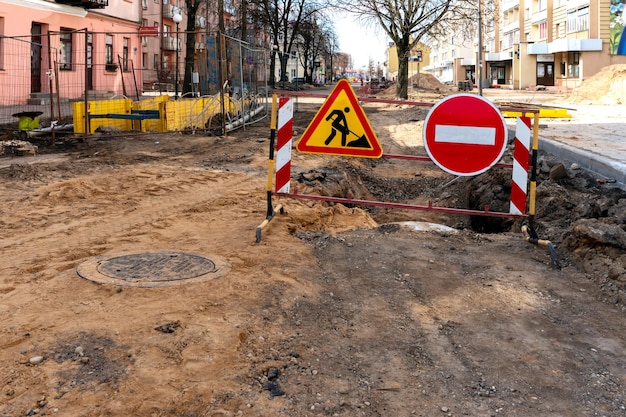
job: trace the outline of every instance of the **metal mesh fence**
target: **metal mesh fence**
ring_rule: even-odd
[[[172,94],[177,75],[181,86],[184,70],[174,72],[174,68],[148,69],[146,63],[137,62],[142,55],[132,53],[131,47],[138,41],[137,34],[115,33],[97,33],[81,30],[70,32],[50,32],[40,36],[0,37],[0,123],[5,131],[19,129],[20,116],[26,114],[37,117],[42,126],[52,123],[76,125],[73,133],[91,133],[89,117],[93,108],[98,108],[98,116],[115,113],[119,117],[120,107],[126,112],[137,114],[151,108],[146,106],[147,101],[155,103],[154,109],[163,112],[164,106],[176,112]],[[221,124],[222,131],[244,126],[266,116],[268,105],[268,54],[266,50],[252,48],[244,42],[219,34],[206,36],[206,43],[197,48],[191,79],[191,93],[181,94],[175,101],[204,99],[202,103],[211,103],[209,115],[194,114],[198,104],[188,104],[190,115],[184,117],[176,115],[175,122],[158,124],[158,131],[192,129],[215,129],[215,124]],[[96,125],[111,124],[124,130],[137,128],[138,124],[101,119]],[[112,37],[123,38],[123,43],[113,48]],[[107,101],[112,103],[111,109],[106,109]],[[125,100],[122,108],[119,100]],[[163,96],[168,100],[155,99]],[[200,112],[208,113],[206,108]]]

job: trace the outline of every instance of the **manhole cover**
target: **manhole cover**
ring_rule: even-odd
[[[161,251],[118,255],[100,256],[87,261],[77,267],[78,276],[96,282],[121,286],[144,287],[159,287],[174,286],[202,282],[219,278],[228,272],[230,265],[223,259],[214,256],[210,258],[195,254],[172,251]]]

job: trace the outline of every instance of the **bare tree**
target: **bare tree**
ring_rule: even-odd
[[[408,61],[412,50],[421,41],[427,43],[430,37],[443,32],[457,29],[468,23],[477,12],[476,1],[472,0],[343,0],[341,9],[357,14],[367,23],[379,25],[395,45],[398,58],[398,75],[396,89],[396,97],[404,99],[408,99]]]
[[[338,40],[337,35],[333,28],[328,31],[326,35],[326,39],[324,44],[326,48],[325,55],[326,53],[326,74],[329,74],[328,80],[334,81],[336,74],[335,68],[337,67],[336,62],[336,58],[338,46]]]
[[[185,3],[187,15],[185,51],[184,62],[184,73],[182,91],[183,96],[187,93],[192,92],[192,74],[194,70],[196,26],[196,18],[200,5],[207,0],[185,0]]]
[[[261,23],[271,36],[272,45],[269,45],[272,50],[272,57],[270,63],[270,84],[275,85],[275,59],[277,55],[280,59],[281,72],[281,77],[286,77],[287,58],[290,56],[295,43],[300,33],[300,26],[302,22],[308,20],[312,14],[316,13],[324,7],[316,1],[306,0],[249,0],[250,8],[249,13],[255,21]]]
[[[336,75],[343,75],[348,68],[352,66],[351,60],[351,56],[349,54],[342,52],[336,52],[333,57],[333,74],[336,67]]]
[[[304,69],[304,76],[309,82],[314,82],[316,77],[315,70],[321,69],[321,58],[327,58],[327,52],[329,48],[328,42],[334,32],[330,20],[320,13],[311,13],[309,19],[302,22],[300,26],[299,36],[296,38],[295,45],[299,53],[300,63]]]

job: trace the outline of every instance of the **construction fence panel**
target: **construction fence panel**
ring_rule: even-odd
[[[136,62],[133,58],[142,60],[141,47],[136,54],[128,48],[137,44],[137,33],[96,33],[83,29],[70,32],[49,32],[38,36],[0,37],[0,123],[4,131],[19,129],[19,114],[28,113],[36,114],[42,126],[55,122],[73,124],[74,134],[92,133],[100,127],[109,126],[117,129],[161,132],[169,130],[210,129],[217,123],[226,131],[245,126],[267,116],[268,108],[269,51],[221,34],[206,34],[201,46],[196,45],[191,81],[191,92],[173,98],[174,87],[177,83],[171,66],[165,74],[164,69],[154,68],[156,62]],[[181,56],[178,86],[182,85],[185,59]],[[146,116],[151,111],[159,111],[159,119]],[[109,48],[112,37],[116,44]],[[185,100],[193,101],[185,104],[177,102]],[[116,116],[107,119],[107,114]],[[88,121],[90,115],[97,116]]]

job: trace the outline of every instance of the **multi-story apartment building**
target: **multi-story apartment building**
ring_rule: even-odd
[[[432,57],[431,47],[419,42],[411,51],[409,58],[408,59],[408,77],[410,78],[422,71],[431,66],[431,55]],[[388,45],[386,52],[385,73],[386,78],[393,81],[397,78],[399,65],[397,51],[395,44],[391,41]]]
[[[63,98],[76,99],[87,90],[112,91],[120,92],[122,83],[134,94],[136,90],[174,89],[176,75],[181,81],[184,73],[188,22],[183,0],[0,0],[0,70],[0,104],[25,102],[35,95],[58,91]],[[194,49],[197,55],[202,55],[206,47],[210,29],[217,31],[217,13],[205,7],[199,10],[195,20]],[[235,10],[231,2],[225,1],[225,20],[228,27]],[[59,82],[59,89],[49,84],[56,68],[59,72],[54,82]],[[198,66],[197,56],[194,63],[194,71]],[[23,62],[28,55],[31,60]]]
[[[144,85],[148,88],[159,89],[168,85],[174,85],[176,74],[176,62],[178,57],[178,73],[181,74],[181,59],[180,54],[184,52],[183,45],[185,41],[186,16],[177,1],[161,0],[141,0],[142,15],[141,28],[142,35],[147,35],[141,37],[142,51],[142,67],[144,75]]]
[[[50,92],[52,83],[57,81],[63,89],[63,94],[70,98],[79,97],[87,88],[112,89],[119,80],[116,76],[120,64],[123,71],[128,71],[133,62],[140,63],[138,31],[141,13],[138,1],[118,0],[0,0],[0,68],[0,102],[12,101],[24,102],[34,94]],[[58,67],[58,79],[53,79],[52,67]],[[78,77],[82,83],[70,82]]]
[[[476,56],[475,41],[461,34],[451,34],[445,38],[439,38],[433,41],[430,60],[430,64],[422,69],[432,74],[441,82],[450,85],[456,85],[458,81],[462,81],[469,80],[474,81],[476,76],[475,72]]]
[[[506,86],[517,90],[539,85],[549,87],[554,86],[566,89],[576,88],[584,79],[596,74],[605,66],[626,63],[626,56],[616,54],[613,45],[615,37],[611,35],[611,29],[621,15],[612,9],[610,0],[503,0],[500,4],[500,17],[494,49],[487,52],[485,58],[488,70],[486,74],[491,84]]]
[[[623,8],[609,0],[502,0],[492,4],[485,2],[485,8],[494,12],[495,19],[484,19],[482,43],[482,75],[478,66],[478,36],[468,42],[460,42],[465,47],[459,48],[459,38],[439,39],[431,45],[431,65],[424,68],[445,82],[472,79],[477,82],[472,76],[475,70],[476,78],[480,78],[483,86],[495,86],[514,89],[524,89],[537,86],[571,89],[577,87],[585,79],[597,73],[605,66],[626,63],[626,51],[620,53],[618,46],[620,34],[625,25]]]

